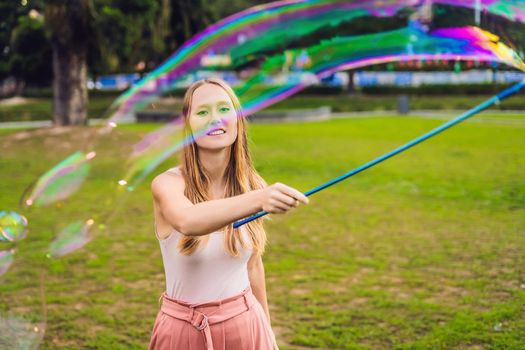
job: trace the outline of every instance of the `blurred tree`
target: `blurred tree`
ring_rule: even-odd
[[[18,21],[18,24],[13,31],[11,36],[10,49],[9,66],[11,75],[15,77],[22,87],[26,83],[32,85],[45,86],[50,83],[52,78],[51,59],[51,50],[49,41],[46,35],[42,16],[37,17],[21,16]]]
[[[226,17],[256,5],[270,2],[272,1],[254,0],[169,0],[171,3],[172,15],[171,13],[170,24],[171,31],[168,37],[167,54],[171,53],[179,47],[193,36],[207,27]]]
[[[18,15],[17,10],[19,7],[17,3],[10,1],[4,1],[0,3],[0,79],[3,79],[9,76],[10,71],[10,67],[8,63],[9,59],[11,33],[16,24],[17,19]]]
[[[0,3],[0,81],[10,76],[15,79],[17,87],[15,92],[20,93],[26,84],[33,85],[45,86],[49,84],[52,76],[50,65],[50,44],[46,37],[42,17],[38,11],[40,4],[38,0],[30,5],[23,6],[16,2],[4,2]]]
[[[98,36],[98,53],[90,57],[91,72],[95,74],[114,73],[126,71],[137,71],[137,66],[143,61],[144,65],[151,60],[158,60],[164,56],[166,47],[166,38],[169,32],[169,21],[170,13],[169,0],[94,0],[95,14],[95,25]]]
[[[50,72],[53,72],[53,112],[55,125],[85,125],[87,121],[87,74],[94,75],[139,71],[143,72],[154,68],[194,35],[222,18],[255,5],[267,2],[258,0],[49,0],[14,1],[0,1],[0,79],[10,76],[16,77],[22,83],[46,84],[50,82]],[[32,9],[44,14],[44,21],[29,14]]]
[[[53,83],[53,113],[55,125],[87,125],[87,104],[88,100],[87,87],[87,52],[90,40],[94,39],[93,16],[93,9],[91,0],[45,0],[45,20],[50,33],[50,37],[53,57],[52,61],[54,78]]]

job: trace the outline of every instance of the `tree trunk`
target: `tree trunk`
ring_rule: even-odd
[[[53,55],[53,115],[55,125],[87,125],[87,51],[94,32],[93,27],[94,20],[92,8],[92,0],[46,0],[44,9],[46,24],[49,30]]]
[[[353,70],[349,70],[348,73],[348,78],[349,78],[347,86],[347,92],[352,93],[356,92],[355,91],[354,80],[354,75],[355,71]]]
[[[82,49],[72,50],[57,44],[53,45],[53,70],[54,74],[53,87],[53,113],[55,125],[87,125],[87,106],[88,102],[87,83],[87,74],[86,49]]]

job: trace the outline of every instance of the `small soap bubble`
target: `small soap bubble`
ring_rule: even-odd
[[[27,191],[30,195],[22,201],[28,206],[45,206],[67,198],[78,190],[90,172],[90,162],[95,156],[95,152],[91,152],[86,155],[81,151],[77,151],[66,158],[45,173],[36,181],[35,185],[30,187],[32,191]],[[58,202],[57,207],[62,206]]]
[[[2,330],[0,333],[0,348],[5,349],[23,349],[34,350],[38,349],[43,339],[45,332],[45,322],[33,322],[14,314],[10,314],[0,313],[0,326]]]
[[[27,228],[28,221],[27,221],[26,217],[14,211],[0,211],[0,241],[12,241],[10,242],[18,241],[26,237],[28,229]]]
[[[15,249],[12,249],[8,250],[0,251],[0,276],[6,273],[12,264],[14,259]]]
[[[63,256],[79,249],[87,244],[93,238],[89,234],[89,227],[94,224],[94,219],[90,219],[85,222],[79,221],[70,224],[61,231],[50,245],[48,249],[48,258],[53,257],[55,258]]]

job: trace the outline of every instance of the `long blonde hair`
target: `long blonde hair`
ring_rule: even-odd
[[[229,197],[239,195],[254,190],[264,188],[264,181],[253,166],[248,146],[247,133],[247,124],[243,116],[239,100],[232,88],[223,80],[215,78],[207,78],[193,83],[186,92],[183,101],[182,115],[184,122],[184,138],[191,137],[192,133],[189,122],[191,105],[194,91],[199,87],[205,84],[214,84],[222,88],[230,97],[237,115],[237,138],[231,146],[230,159],[225,173],[226,181],[225,197]],[[197,146],[195,142],[191,142],[182,149],[181,172],[185,181],[184,195],[194,204],[210,200],[210,179],[199,159]],[[249,233],[253,249],[263,255],[266,243],[266,234],[263,227],[262,217],[244,225]],[[237,242],[245,249],[246,245],[240,234],[240,228],[233,228],[233,224],[225,225],[224,243],[225,249],[231,256],[240,256]],[[185,255],[190,255],[202,244],[209,239],[209,235],[192,237],[184,235],[179,242],[178,247],[181,253]]]

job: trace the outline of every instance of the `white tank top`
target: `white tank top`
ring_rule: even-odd
[[[245,226],[241,226],[240,231],[247,248],[243,248],[238,244],[240,256],[236,257],[231,256],[225,249],[223,240],[225,233],[218,231],[209,234],[208,242],[202,242],[196,251],[189,255],[184,255],[179,252],[178,241],[184,236],[179,232],[173,229],[167,238],[161,239],[155,230],[156,236],[159,242],[163,260],[166,282],[166,293],[172,298],[190,303],[201,303],[223,299],[240,293],[249,286],[247,263],[252,253],[251,240]]]

